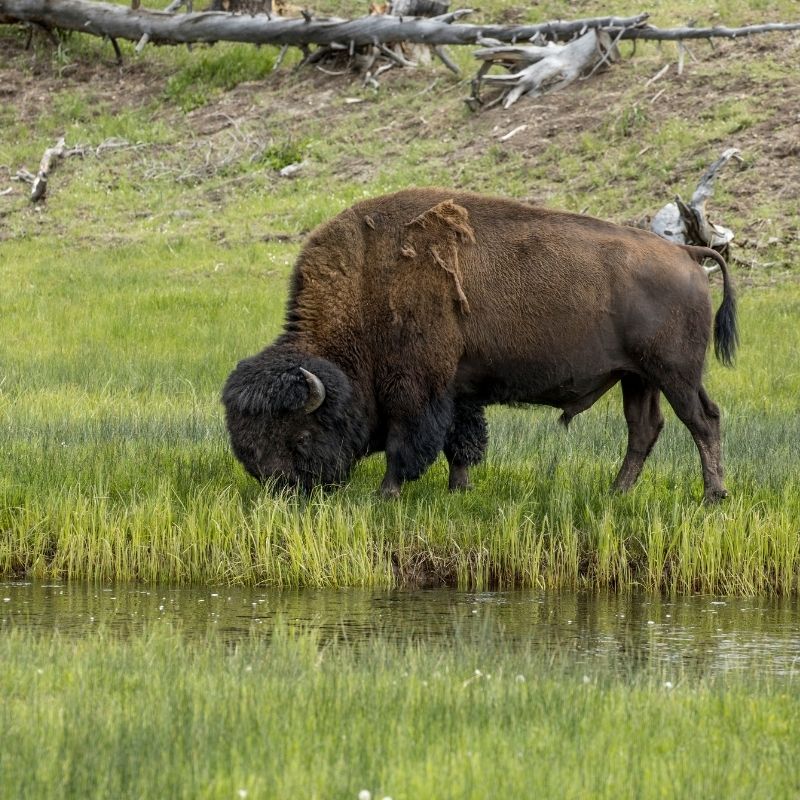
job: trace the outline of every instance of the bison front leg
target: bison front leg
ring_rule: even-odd
[[[449,464],[449,488],[451,492],[468,490],[472,487],[469,478],[469,468],[481,462],[484,456],[488,441],[487,426],[483,406],[478,402],[467,400],[456,400],[453,419],[444,444],[444,451]]]
[[[446,397],[433,400],[419,413],[411,416],[393,417],[389,423],[385,449],[387,465],[381,488],[382,495],[387,498],[398,497],[404,482],[419,478],[434,461],[443,448],[447,432],[451,424],[453,413],[452,401]]]

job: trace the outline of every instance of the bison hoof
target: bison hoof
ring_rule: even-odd
[[[707,504],[715,504],[727,498],[729,494],[727,490],[723,488],[707,489],[704,498],[704,502]]]
[[[472,482],[467,478],[460,480],[454,480],[451,478],[448,485],[448,490],[452,493],[465,493],[473,490],[474,487]]]
[[[471,490],[473,487],[469,477],[469,470],[467,466],[451,466],[450,470],[448,487],[450,492],[463,492]]]
[[[400,497],[401,491],[401,486],[397,483],[384,480],[380,489],[380,493],[383,499],[396,499]]]

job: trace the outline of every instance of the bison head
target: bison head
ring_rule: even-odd
[[[279,486],[298,487],[309,492],[316,485],[331,486],[345,481],[356,459],[366,453],[368,436],[364,412],[355,401],[352,383],[338,367],[329,361],[279,345],[273,345],[257,355],[240,361],[227,380],[222,397],[233,451],[249,473],[262,482],[272,478]]]

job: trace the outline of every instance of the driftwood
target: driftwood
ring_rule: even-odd
[[[674,203],[668,203],[655,214],[650,224],[650,229],[655,233],[673,242],[711,247],[727,259],[729,255],[729,246],[735,234],[728,228],[713,223],[707,218],[706,203],[713,193],[713,184],[719,170],[733,158],[742,161],[737,148],[729,148],[704,173],[688,204],[677,195]],[[718,269],[717,265],[705,269],[710,274]]]
[[[566,87],[582,75],[592,74],[603,65],[618,58],[616,44],[604,30],[591,29],[567,44],[557,44],[550,42],[543,46],[531,45],[522,47],[494,46],[476,51],[473,55],[484,62],[472,84],[472,96],[466,101],[473,110],[483,103],[480,96],[481,83],[502,87],[501,92],[488,106],[501,102],[504,108],[508,108],[524,94],[535,96],[549,90],[556,90]],[[489,75],[487,70],[495,65],[500,65],[510,70],[509,74]]]

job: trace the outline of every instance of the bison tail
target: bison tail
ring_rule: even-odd
[[[710,258],[716,261],[719,266],[723,279],[723,300],[714,318],[714,349],[716,357],[726,366],[732,367],[739,341],[737,317],[737,306],[735,290],[725,259],[716,251],[708,247],[681,245],[700,264],[704,258]]]
[[[737,305],[735,289],[724,258],[715,251],[710,250],[720,267],[723,279],[723,300],[714,318],[714,348],[716,357],[726,366],[732,367],[739,341],[737,318]]]

